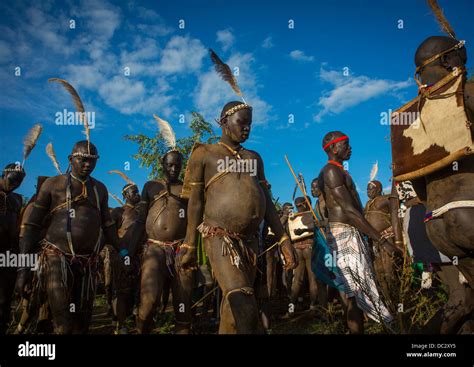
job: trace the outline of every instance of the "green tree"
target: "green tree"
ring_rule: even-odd
[[[150,179],[163,178],[161,162],[162,158],[168,149],[160,132],[158,132],[154,137],[150,137],[143,134],[131,135],[126,135],[124,139],[134,142],[138,145],[138,152],[132,157],[139,161],[140,167],[151,168]],[[177,148],[183,155],[183,168],[186,167],[193,145],[197,142],[212,144],[218,140],[218,136],[214,132],[212,126],[209,122],[205,121],[202,115],[196,112],[192,112],[192,120],[189,126],[192,132],[192,136],[180,138],[176,140]],[[182,180],[184,176],[184,168],[180,175]]]

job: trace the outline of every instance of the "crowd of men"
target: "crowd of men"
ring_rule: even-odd
[[[24,207],[20,195],[15,193],[26,175],[22,163],[8,164],[3,170],[0,182],[0,252],[36,256],[35,270],[30,266],[0,266],[0,332],[5,333],[10,323],[13,305],[20,304],[20,318],[14,330],[19,333],[31,330],[38,332],[49,323],[57,334],[88,333],[100,271],[104,274],[106,294],[116,321],[116,333],[128,333],[126,321],[135,308],[136,331],[141,334],[153,332],[156,317],[172,294],[175,333],[192,333],[196,306],[209,305],[209,299],[217,300],[218,333],[261,333],[270,327],[272,303],[280,295],[288,304],[288,318],[295,315],[308,286],[310,313],[324,320],[329,300],[337,299],[343,308],[346,326],[350,333],[363,333],[368,321],[381,323],[387,331],[395,331],[395,311],[390,296],[399,277],[400,261],[423,265],[422,286],[427,287],[435,274],[446,285],[449,299],[427,325],[433,333],[473,332],[474,284],[474,161],[473,154],[474,84],[466,79],[465,65],[467,59],[464,43],[451,35],[428,37],[417,49],[415,57],[419,96],[400,109],[400,113],[415,108],[419,115],[418,126],[392,126],[393,177],[391,190],[384,195],[381,182],[371,179],[367,187],[368,203],[363,207],[353,179],[342,163],[351,159],[352,150],[349,137],[340,131],[331,131],[323,135],[321,146],[328,158],[310,185],[315,206],[299,181],[303,195],[283,205],[279,212],[275,206],[260,154],[241,146],[250,136],[253,108],[245,102],[229,102],[223,108],[218,122],[223,133],[216,144],[195,144],[186,166],[174,139],[167,141],[169,149],[161,160],[163,177],[146,183],[141,191],[129,178],[122,192],[124,203],[120,208],[109,209],[107,187],[92,176],[99,158],[99,150],[90,140],[86,122],[86,138],[72,147],[67,171],[54,177],[39,177],[35,194]],[[201,300],[192,299],[198,284],[202,286]],[[210,56],[219,67],[220,60],[213,52]],[[163,131],[170,128],[159,118]],[[184,181],[180,180],[181,169],[185,169]],[[446,141],[446,127],[451,133]]]

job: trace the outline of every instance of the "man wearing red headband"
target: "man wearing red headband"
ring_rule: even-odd
[[[350,159],[352,152],[348,136],[338,131],[328,132],[324,138],[322,146],[328,156],[328,162],[320,172],[319,180],[328,211],[329,231],[327,235],[327,243],[333,255],[332,263],[339,269],[337,283],[342,284],[345,295],[348,299],[346,314],[348,327],[352,333],[363,333],[363,312],[376,321],[388,323],[392,322],[392,317],[381,300],[376,284],[371,257],[371,251],[367,243],[363,238],[361,232],[367,235],[392,253],[393,249],[366,220],[363,215],[363,208],[354,183],[348,172],[344,170],[342,162]]]

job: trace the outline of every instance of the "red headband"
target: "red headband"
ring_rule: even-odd
[[[348,136],[344,135],[332,140],[323,146],[323,150],[325,150],[332,145],[336,143],[341,141],[348,140],[349,138]]]

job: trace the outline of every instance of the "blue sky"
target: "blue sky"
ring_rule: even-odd
[[[62,126],[55,124],[55,112],[74,108],[66,91],[46,81],[52,77],[66,78],[76,87],[88,111],[95,112],[95,127],[90,134],[101,155],[93,176],[106,184],[110,192],[119,194],[124,183],[119,177],[106,174],[109,169],[124,169],[125,162],[130,162],[129,176],[142,187],[149,173],[130,157],[137,151],[134,144],[123,139],[124,135],[142,132],[149,135],[156,134],[157,128],[152,117],[153,112],[170,122],[179,137],[189,134],[187,125],[191,111],[199,111],[209,121],[214,121],[225,103],[236,98],[229,87],[214,72],[206,50],[211,47],[232,67],[240,68],[238,79],[247,101],[254,106],[254,127],[246,147],[258,151],[264,159],[267,178],[280,202],[290,200],[295,183],[284,161],[284,153],[288,155],[296,171],[303,173],[308,185],[327,160],[321,148],[322,137],[330,130],[342,130],[350,136],[354,152],[348,167],[365,201],[366,185],[372,164],[379,160],[379,178],[385,187],[389,186],[391,156],[388,126],[380,125],[381,113],[398,107],[416,96],[413,58],[417,45],[427,37],[441,32],[425,1],[312,1],[302,0],[262,2],[240,1],[227,5],[220,1],[129,1],[117,2],[85,0],[77,2],[59,1],[2,3],[0,27],[0,81],[2,88],[0,103],[1,138],[0,165],[21,159],[23,137],[34,123],[42,122],[44,130],[39,142],[26,164],[27,177],[18,192],[31,197],[37,175],[54,175],[55,171],[44,151],[47,143],[52,142],[63,171],[67,166],[67,157],[74,143],[83,137],[81,126]],[[460,40],[465,38],[469,56],[470,40],[474,39],[472,20],[474,1],[439,1]],[[21,76],[13,75],[18,65],[21,69]],[[179,124],[180,114],[185,116],[185,123]],[[294,115],[294,123],[288,123],[289,115]],[[126,67],[131,71],[129,76],[123,75]],[[294,21],[294,28],[289,28],[289,20]],[[179,28],[180,20],[184,20],[184,28]]]

